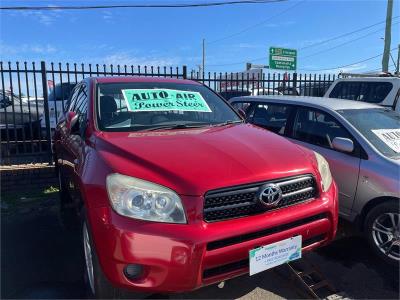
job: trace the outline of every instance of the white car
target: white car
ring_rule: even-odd
[[[283,95],[283,93],[278,91],[277,89],[269,88],[265,88],[259,87],[261,88],[254,88],[250,90],[252,96],[265,95]]]
[[[350,78],[344,78],[338,79],[334,82],[332,84],[326,92],[324,97],[346,99],[367,102],[387,107],[400,112],[400,103],[399,99],[400,95],[400,77],[352,77]]]
[[[49,117],[50,125],[50,129],[53,131],[56,127],[59,117],[62,115],[68,99],[72,91],[76,84],[74,83],[63,83],[61,84],[56,84],[49,94],[48,99]],[[41,122],[41,128],[44,130],[46,127],[46,123],[44,110],[40,118]]]

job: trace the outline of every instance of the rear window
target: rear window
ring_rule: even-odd
[[[390,92],[393,87],[393,84],[389,82],[382,82],[348,81],[346,82],[339,82],[333,89],[329,96],[331,98],[347,99],[351,100],[367,102],[372,103],[379,103],[383,101],[387,96]]]
[[[74,83],[65,83],[61,84],[57,84],[54,89],[52,89],[49,95],[49,100],[52,101],[63,101],[68,99],[72,91],[76,84]]]
[[[265,103],[261,103],[256,105],[252,114],[249,118],[252,123],[258,126],[262,127],[280,135],[284,135],[286,126],[286,123],[293,108],[293,107],[285,105]]]

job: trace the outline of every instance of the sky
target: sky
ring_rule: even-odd
[[[245,69],[245,62],[267,65],[270,46],[298,49],[298,73],[314,73],[363,72],[380,69],[381,65],[381,55],[383,51],[384,23],[326,42],[325,41],[368,26],[385,21],[387,0],[356,1],[346,0],[325,1],[321,0],[289,0],[279,2],[263,4],[244,4],[228,6],[195,8],[134,8],[87,10],[23,11],[0,11],[0,60],[5,62],[26,61],[35,61],[106,64],[170,66],[188,65],[188,70],[197,69],[202,60],[202,40],[205,39],[206,59],[205,63],[207,72],[237,72]],[[158,1],[114,1],[110,0],[86,1],[40,1],[0,0],[0,6],[31,6],[123,4],[212,2],[212,0]],[[397,48],[400,41],[400,0],[394,0],[391,48],[396,48],[392,53],[393,59],[397,60]],[[393,71],[393,62],[389,62]]]

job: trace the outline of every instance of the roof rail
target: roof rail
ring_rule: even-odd
[[[400,74],[393,74],[389,72],[380,72],[378,73],[339,73],[339,76],[343,78],[352,77],[400,77]]]

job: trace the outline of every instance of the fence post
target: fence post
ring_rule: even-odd
[[[296,97],[297,93],[297,73],[295,73],[297,72],[293,73],[293,78],[292,91],[292,95],[295,95]]]
[[[50,121],[49,117],[49,113],[48,96],[47,83],[46,68],[45,61],[41,61],[41,69],[42,83],[42,87],[44,102],[44,113],[45,117],[46,133],[47,144],[48,150],[48,155],[49,163],[51,166],[52,162],[52,155],[51,136]]]
[[[183,79],[187,79],[187,67],[185,64],[183,67]]]

